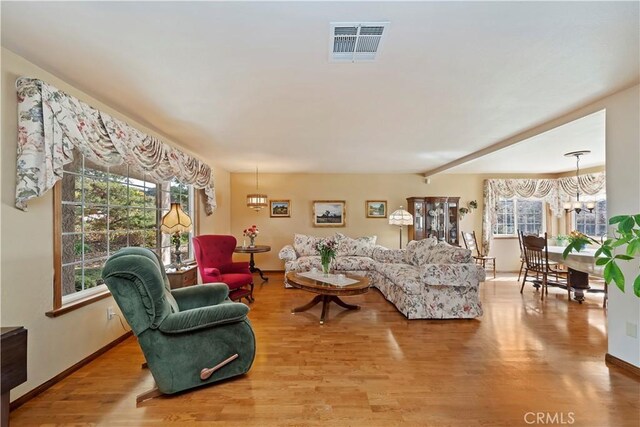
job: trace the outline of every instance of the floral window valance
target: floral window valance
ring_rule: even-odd
[[[488,253],[490,248],[493,228],[497,220],[498,202],[501,197],[506,198],[519,197],[544,199],[549,205],[554,215],[558,217],[562,216],[562,203],[576,195],[579,186],[580,194],[595,195],[605,191],[606,179],[604,173],[581,175],[577,177],[567,177],[556,179],[489,179],[484,181],[484,208],[482,238],[484,253]]]
[[[156,181],[163,182],[174,179],[202,190],[206,197],[205,210],[209,216],[216,206],[212,168],[197,159],[104,113],[40,80],[22,77],[16,83],[18,98],[18,129],[16,207],[26,210],[29,199],[41,196],[53,187],[56,182],[61,179],[64,165],[72,162],[74,148],[95,163],[105,166],[116,166],[125,163],[139,173],[145,173]]]

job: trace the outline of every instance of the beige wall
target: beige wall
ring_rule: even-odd
[[[640,85],[602,100],[607,109],[606,119],[607,193],[608,216],[640,213]],[[614,285],[610,286],[608,318],[608,353],[640,368],[640,341],[638,337],[638,331],[640,323],[640,299],[633,294],[633,280],[639,273],[640,262],[636,261],[623,263],[621,267],[627,279],[626,289],[623,294]],[[635,329],[636,337],[630,336],[627,329]]]
[[[111,306],[117,308],[112,298],[105,299],[56,318],[46,318],[45,312],[52,309],[53,291],[53,241],[52,224],[53,212],[51,192],[29,204],[29,212],[23,212],[14,208],[17,128],[17,107],[15,83],[18,76],[27,76],[43,79],[70,94],[106,112],[166,141],[164,137],[153,132],[9,51],[3,48],[1,52],[1,75],[2,107],[1,126],[2,159],[1,163],[2,183],[1,230],[0,323],[4,326],[20,325],[28,328],[28,381],[10,392],[13,400],[55,376],[115,339],[124,332],[117,319],[106,320],[106,307]],[[213,232],[227,232],[229,228],[230,209],[229,173],[216,167],[215,175],[220,209],[211,217],[202,216],[201,229]]]

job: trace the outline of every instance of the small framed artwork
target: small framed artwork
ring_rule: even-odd
[[[344,227],[346,224],[346,201],[324,200],[319,201],[313,201],[313,227]]]
[[[373,200],[367,200],[366,203],[366,218],[387,218],[387,201]]]
[[[291,204],[290,200],[270,200],[270,217],[275,218],[282,217],[282,218],[286,217],[290,217],[291,213]]]

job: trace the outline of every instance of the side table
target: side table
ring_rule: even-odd
[[[249,264],[251,273],[258,272],[263,281],[268,282],[269,278],[264,276],[262,271],[259,268],[255,267],[254,254],[259,253],[269,252],[271,249],[271,247],[267,245],[257,245],[253,247],[245,247],[239,246],[234,249],[234,253],[246,253],[250,254],[250,262]]]
[[[183,269],[171,272],[166,273],[168,277],[170,284],[171,289],[181,288],[198,284],[197,283],[197,265],[190,265]]]
[[[0,338],[1,382],[1,402],[0,406],[1,418],[1,427],[9,426],[10,397],[10,390],[20,384],[27,380],[27,329],[21,327],[2,327],[0,331],[1,339]]]

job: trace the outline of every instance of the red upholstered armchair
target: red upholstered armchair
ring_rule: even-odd
[[[224,283],[228,286],[230,291],[229,296],[232,300],[239,300],[245,297],[250,302],[254,301],[253,294],[253,277],[250,271],[248,262],[232,262],[232,256],[238,240],[233,236],[227,235],[202,235],[193,238],[196,259],[203,283],[211,283],[220,282]]]

